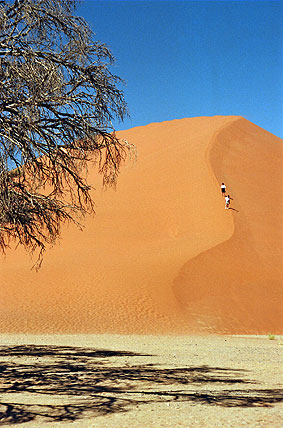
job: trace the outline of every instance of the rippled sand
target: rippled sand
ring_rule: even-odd
[[[283,167],[283,147],[282,140],[248,121],[235,115],[184,119],[152,124],[123,131],[118,135],[136,145],[138,153],[137,163],[133,165],[129,162],[122,168],[116,191],[101,192],[101,183],[94,168],[89,168],[90,183],[95,187],[93,195],[96,202],[96,216],[85,218],[85,228],[82,233],[74,227],[64,228],[60,243],[46,254],[42,268],[38,273],[31,271],[32,261],[20,248],[8,251],[7,256],[0,259],[0,331],[21,333],[104,333],[137,334],[197,333],[252,334],[282,333],[283,267],[283,206],[282,201]],[[230,210],[225,210],[220,188],[222,180],[233,199]]]

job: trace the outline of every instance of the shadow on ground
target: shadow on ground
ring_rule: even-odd
[[[282,390],[266,389],[238,389],[244,384],[255,384],[246,378],[247,374],[244,370],[209,366],[174,368],[163,368],[150,364],[138,364],[139,357],[152,357],[148,355],[119,351],[99,350],[88,348],[53,346],[30,346],[0,347],[0,369],[1,377],[0,392],[3,398],[0,404],[0,425],[6,425],[27,422],[35,419],[55,422],[76,420],[80,418],[111,413],[128,411],[133,406],[156,403],[187,402],[228,407],[251,407],[256,406],[269,407],[283,400]],[[200,387],[206,385],[205,393]],[[211,385],[211,389],[207,390],[207,385]]]

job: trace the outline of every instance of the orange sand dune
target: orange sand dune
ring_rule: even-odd
[[[24,332],[163,333],[282,333],[283,232],[282,209],[283,157],[282,140],[242,118],[221,116],[186,119],[153,124],[119,132],[120,136],[135,144],[138,151],[138,161],[134,166],[128,162],[122,169],[116,192],[95,190],[96,216],[86,218],[83,233],[72,226],[64,228],[60,244],[48,251],[41,269],[38,273],[30,270],[32,262],[22,249],[10,251],[0,264],[1,307],[0,322],[2,332]],[[226,184],[233,199],[230,211],[225,209],[219,187],[223,180]],[[93,185],[98,189],[96,172],[91,172]]]

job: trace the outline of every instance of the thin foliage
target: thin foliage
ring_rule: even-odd
[[[114,61],[113,55],[105,44],[94,40],[94,36],[87,22],[82,17],[74,16],[77,0],[15,0],[11,1],[0,1],[0,247],[5,251],[11,241],[20,243],[30,252],[39,249],[40,260],[47,245],[52,245],[60,235],[60,226],[67,221],[77,222],[80,215],[94,212],[94,205],[87,180],[86,168],[90,161],[94,161],[103,177],[104,186],[115,185],[121,164],[132,146],[117,137],[112,125],[113,118],[123,120],[128,113],[123,93],[118,87],[122,81],[109,70]]]

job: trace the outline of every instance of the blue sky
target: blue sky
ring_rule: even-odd
[[[126,81],[126,85],[122,87],[128,106],[131,118],[123,123],[115,123],[116,129],[125,129],[150,123],[187,117],[222,115],[240,115],[283,139],[283,1],[243,1],[137,0],[83,0],[76,12],[86,19],[96,34],[95,38],[107,44],[116,58],[116,65],[110,70]]]

